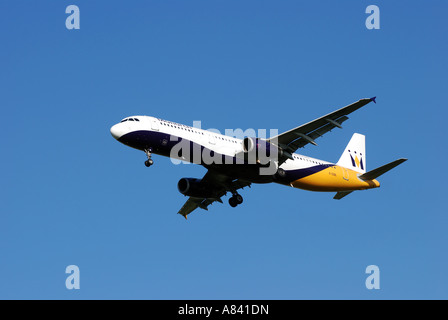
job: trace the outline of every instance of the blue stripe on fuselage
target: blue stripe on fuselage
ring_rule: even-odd
[[[195,158],[191,152],[187,161],[205,166],[207,168],[213,168],[223,173],[236,178],[242,178],[255,182],[262,183],[275,181],[275,182],[287,185],[296,180],[318,172],[332,166],[332,164],[319,165],[301,169],[285,170],[285,176],[281,178],[270,176],[259,176],[259,170],[260,166],[257,164],[249,164],[240,158],[219,154],[215,154],[214,151],[202,145],[189,140],[162,132],[143,130],[129,132],[118,139],[121,143],[136,149],[143,150],[151,148],[153,153],[169,157],[174,157],[182,160],[180,155],[172,154],[172,148],[180,142],[185,144],[185,148],[201,154],[207,153],[215,159],[222,162],[215,164],[207,164],[202,161],[202,157]]]

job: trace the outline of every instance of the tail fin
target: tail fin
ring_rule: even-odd
[[[352,137],[337,163],[337,165],[365,174],[366,170],[366,157],[365,140],[365,136],[361,134],[354,133]]]
[[[406,158],[402,158],[392,162],[375,169],[363,174],[359,176],[360,179],[365,180],[371,180],[375,179],[385,173],[404,162],[408,160]]]

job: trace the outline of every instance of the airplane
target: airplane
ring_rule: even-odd
[[[208,170],[202,179],[182,178],[178,181],[178,191],[189,197],[178,213],[185,217],[197,208],[208,210],[208,206],[216,201],[222,203],[221,198],[229,192],[233,195],[228,200],[231,207],[235,207],[243,202],[243,197],[238,193],[239,189],[250,187],[252,183],[276,183],[296,188],[312,191],[336,192],[334,199],[340,200],[354,191],[376,188],[381,184],[375,179],[408,159],[402,158],[367,172],[366,165],[365,135],[354,133],[337,163],[329,162],[294,153],[308,144],[317,145],[315,140],[335,128],[342,128],[342,123],[348,120],[348,115],[371,102],[376,103],[376,97],[362,99],[312,121],[268,139],[249,137],[240,139],[150,116],[133,116],[127,117],[111,127],[110,132],[114,138],[125,145],[145,152],[147,159],[144,164],[149,168],[153,163],[152,154],[162,155],[174,159],[198,164],[203,166]]]

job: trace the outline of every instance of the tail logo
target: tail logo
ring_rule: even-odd
[[[350,156],[353,167],[356,167],[362,169],[360,170],[364,170],[364,167],[362,158],[362,154],[358,155],[361,157],[357,158],[359,157],[357,156],[355,151],[354,154],[355,152],[355,157],[353,157],[352,153],[349,151]]]

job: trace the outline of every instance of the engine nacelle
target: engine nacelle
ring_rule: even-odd
[[[182,178],[178,181],[178,185],[177,185],[179,192],[186,196],[201,198],[213,198],[215,194],[215,190],[206,185],[201,183],[201,179],[191,178]]]
[[[246,155],[246,159],[251,163],[257,163],[266,164],[273,160],[278,162],[278,158],[283,155],[283,150],[279,147],[263,139],[257,138],[247,137],[243,139],[243,151]]]

